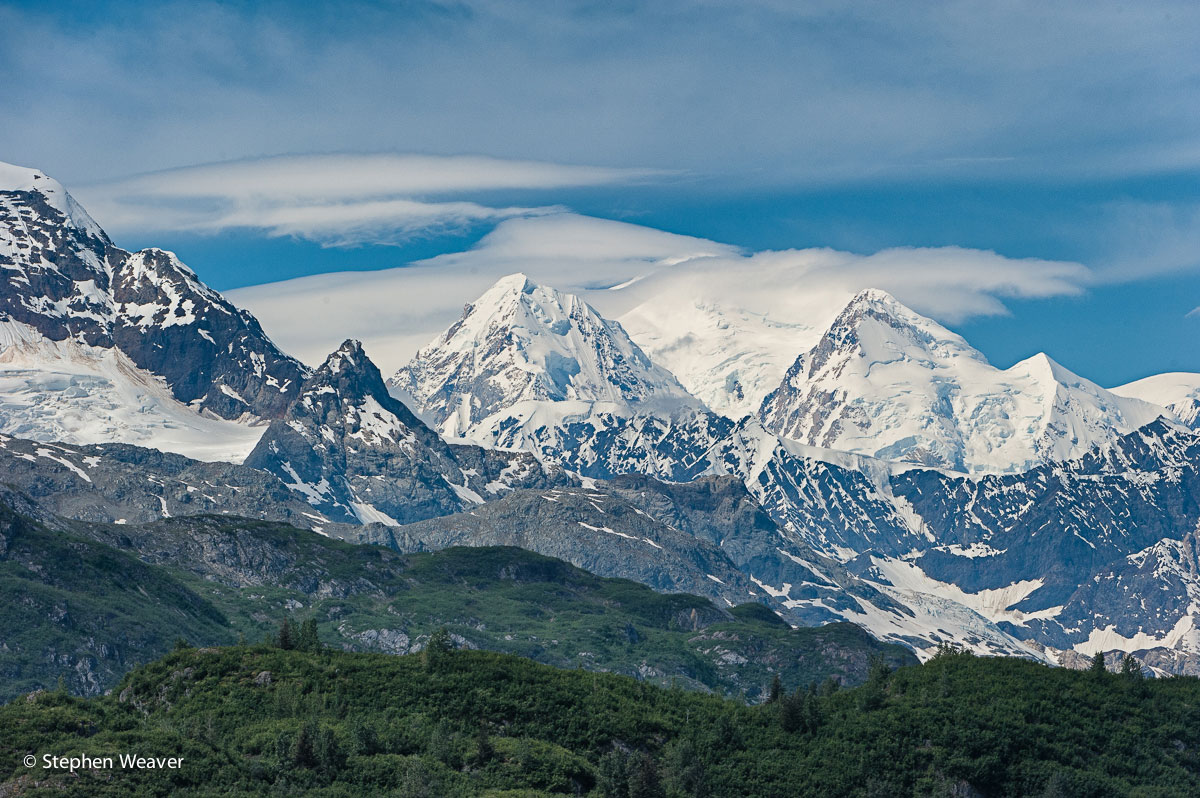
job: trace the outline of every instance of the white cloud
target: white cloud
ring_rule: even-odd
[[[0,4],[0,56],[8,114],[0,138],[5,158],[35,164],[70,182],[140,169],[281,152],[399,149],[424,152],[486,152],[514,157],[610,164],[650,164],[776,180],[849,180],[897,175],[1042,179],[1049,175],[1085,178],[1195,168],[1200,162],[1200,112],[1193,98],[1200,65],[1194,50],[1200,7],[1186,0],[982,3],[966,0],[931,3],[747,2],[669,0],[653,3],[478,1],[407,3],[348,2],[274,5],[190,2],[118,3],[109,12],[81,19],[68,3]]]
[[[257,229],[275,236],[289,235],[333,245],[393,243],[420,232],[462,228],[475,223],[562,210],[542,207],[494,207],[450,198],[466,193],[502,190],[545,190],[633,181],[659,173],[644,170],[603,168],[466,156],[332,154],[277,157],[183,168],[72,189],[93,215],[110,233],[177,231],[211,233],[232,229]]]
[[[228,292],[232,300],[255,313],[280,345],[307,362],[317,363],[346,337],[359,337],[387,375],[458,317],[462,308],[503,275],[522,270],[534,280],[583,295],[604,314],[614,319],[647,302],[665,314],[687,303],[706,303],[749,311],[777,324],[811,328],[825,325],[855,291],[872,286],[888,290],[915,309],[946,322],[1005,312],[1003,299],[1077,294],[1092,277],[1086,267],[1070,262],[1006,258],[993,252],[957,248],[889,249],[870,255],[818,249],[746,253],[732,246],[635,225],[565,213],[504,221],[472,250],[439,256],[404,268],[370,272],[327,274]],[[804,349],[808,338],[795,338],[795,355]]]

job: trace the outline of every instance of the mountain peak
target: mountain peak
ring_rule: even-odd
[[[135,366],[163,379],[174,398],[196,411],[205,410],[230,420],[249,415],[278,418],[291,403],[307,370],[278,350],[251,315],[236,309],[169,251],[151,248],[132,253],[117,247],[58,182],[33,169],[0,164],[0,261],[8,266],[0,271],[0,316],[29,328],[51,342],[65,341],[99,350],[119,349]]]
[[[891,308],[898,306],[902,308],[904,307],[893,295],[883,289],[873,288],[867,288],[857,292],[847,304],[846,309],[858,306],[869,305]]]
[[[379,369],[367,355],[360,341],[348,338],[316,369],[301,389],[301,403],[311,407],[312,398],[334,393],[340,401],[358,402],[367,397],[381,399],[388,396],[387,389]]]
[[[67,223],[88,235],[108,241],[107,237],[100,227],[66,190],[62,184],[39,170],[7,163],[0,161],[0,194],[7,193],[17,194],[32,193],[40,195],[48,206],[59,213]]]
[[[797,358],[781,383],[763,402],[758,415],[768,430],[806,444],[961,471],[1012,471],[1081,454],[1089,448],[1155,419],[1150,405],[1120,398],[1067,370],[1041,352],[1002,372],[958,335],[901,304],[884,291],[872,290],[857,293],[814,347]]]
[[[652,404],[698,404],[669,372],[653,363],[618,323],[605,319],[578,296],[534,283],[520,272],[502,278],[467,307],[459,320],[429,344],[392,378],[390,385],[414,398],[422,411],[439,425],[444,435],[463,437],[478,423],[521,402],[604,402],[622,408]]]
[[[365,363],[374,366],[364,351],[361,341],[351,338],[345,340],[335,351],[328,356],[322,368],[335,373],[347,369],[354,369]]]
[[[57,185],[57,181],[48,178],[42,171],[31,168],[0,161],[0,191],[24,191],[40,189],[38,181],[48,181]]]
[[[797,360],[788,376],[799,367],[810,377],[823,370],[834,367],[833,363],[841,358],[853,356],[871,363],[884,364],[907,360],[933,368],[963,358],[986,364],[986,359],[960,336],[932,320],[917,313],[901,303],[888,293],[879,289],[867,289],[856,294],[836,317],[815,347]]]
[[[530,280],[528,276],[520,271],[500,278],[480,299],[494,293],[506,293],[527,294],[541,287]]]

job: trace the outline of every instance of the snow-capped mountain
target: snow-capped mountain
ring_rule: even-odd
[[[1164,407],[1172,413],[1179,422],[1194,430],[1200,430],[1200,373],[1172,372],[1150,376],[1109,390],[1116,395],[1140,400]]]
[[[927,653],[948,640],[978,651],[1051,659],[1061,651],[1082,651],[1096,642],[1094,621],[1069,609],[1084,602],[1071,596],[1101,572],[1164,540],[1179,540],[1200,521],[1188,460],[1192,437],[1163,420],[1132,433],[1127,429],[1163,415],[1163,408],[1114,396],[1040,356],[1006,371],[995,369],[965,341],[878,291],[859,295],[795,371],[815,362],[813,372],[829,389],[825,402],[844,419],[846,407],[871,407],[884,422],[858,433],[885,439],[875,457],[802,443],[771,431],[754,417],[735,422],[696,406],[669,414],[598,413],[597,403],[574,399],[523,399],[489,407],[505,424],[486,429],[492,442],[533,452],[541,460],[598,480],[638,474],[681,483],[716,473],[738,479],[771,518],[771,527],[714,540],[796,623],[849,620]],[[1118,623],[1125,648],[1149,639],[1168,646],[1174,639],[1147,616],[1140,638]],[[940,468],[913,467],[917,449],[939,456],[927,458]],[[1182,624],[1177,613],[1165,609],[1161,619]],[[1119,610],[1129,618],[1141,617],[1136,606]],[[854,448],[845,438],[822,442]],[[507,340],[501,328],[490,335]]]
[[[1200,588],[1196,552],[1200,507],[1200,437],[1184,429],[1200,416],[1200,375],[1162,375],[1107,392],[1040,355],[1001,371],[955,334],[877,291],[859,293],[829,325],[782,325],[698,293],[661,309],[646,303],[610,322],[579,298],[513,275],[495,284],[387,384],[358,344],[349,340],[311,374],[276,349],[252,317],[233,308],[167,251],[121,251],[55,181],[30,170],[2,166],[0,177],[0,433],[44,442],[0,438],[0,452],[21,491],[52,504],[55,513],[105,521],[226,510],[301,523],[322,531],[451,543],[518,542],[671,589],[769,601],[796,624],[848,620],[925,653],[948,641],[982,652],[1051,658],[1113,648],[1134,652],[1168,671],[1200,664]],[[70,447],[44,440],[129,442],[217,459],[245,460],[251,468],[193,462],[133,447]],[[756,415],[743,415],[768,391],[768,374],[777,384]]]
[[[0,321],[0,433],[29,439],[83,444],[102,443],[126,443],[179,453],[199,460],[241,462],[255,445],[266,428],[265,424],[241,423],[198,411],[176,400],[163,379],[140,368],[118,347],[89,346],[69,337],[59,341],[50,340],[29,325]]]
[[[68,340],[72,346],[119,351],[140,371],[162,380],[171,397],[196,410],[227,419],[277,417],[287,408],[306,371],[297,361],[280,352],[249,313],[238,310],[200,280],[171,253],[153,248],[131,253],[117,247],[58,182],[35,170],[0,163],[0,281],[0,324],[7,326],[5,341],[22,341],[28,363],[31,349],[45,341],[51,361],[60,357],[54,345]]]
[[[1004,370],[997,369],[958,335],[907,308],[883,291],[861,291],[843,310],[814,347],[797,358],[778,387],[763,402],[758,415],[769,430],[809,445],[866,454],[882,459],[967,472],[1021,471],[1041,463],[1074,457],[1154,420],[1163,413],[1159,406],[1115,395],[1065,369],[1041,353]]]
[[[530,454],[489,451],[476,446],[448,444],[389,393],[378,370],[356,341],[346,341],[305,381],[284,419],[274,421],[244,464],[275,474],[328,517],[338,521],[395,525],[450,514],[498,497],[516,488],[540,488],[570,482],[560,474],[550,474]]]
[[[633,339],[652,359],[668,368],[686,389],[713,411],[735,420],[755,412],[766,395],[775,388],[791,363],[797,350],[816,339],[821,330],[813,325],[773,320],[764,314],[737,307],[729,307],[705,297],[684,296],[671,296],[667,302],[660,295],[622,314],[618,319]]]
[[[388,382],[401,396],[411,396],[424,415],[447,437],[489,438],[483,431],[509,425],[509,412],[523,403],[570,402],[602,407],[605,411],[627,416],[639,412],[669,413],[678,407],[699,405],[669,372],[652,362],[618,324],[603,318],[577,296],[536,284],[520,273],[502,278],[474,302],[466,306],[461,319],[425,347]]]

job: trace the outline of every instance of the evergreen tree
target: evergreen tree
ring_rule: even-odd
[[[495,750],[490,739],[486,721],[481,721],[478,727],[476,738],[476,748],[474,760],[475,766],[481,768],[487,765],[493,758],[495,754]]]
[[[323,724],[317,729],[314,739],[314,752],[318,768],[325,777],[330,779],[334,778],[343,765],[345,758],[333,729]]]
[[[1140,664],[1132,654],[1126,654],[1122,661],[1121,671],[1122,675],[1130,678],[1139,679],[1143,677],[1142,669]]]
[[[602,756],[598,764],[596,772],[596,786],[602,798],[629,798],[629,767],[626,756],[620,750],[611,750]]]
[[[660,780],[657,763],[649,754],[644,752],[630,759],[630,769],[628,791],[629,798],[664,798],[665,794]]]
[[[783,730],[790,733],[802,730],[804,718],[804,697],[798,690],[796,693],[785,695],[780,702],[780,723]]]
[[[295,649],[302,651],[316,651],[321,649],[321,643],[319,637],[315,618],[310,618],[302,624],[295,640]]]
[[[1093,673],[1102,674],[1108,672],[1106,667],[1104,655],[1102,651],[1097,651],[1092,658],[1089,670]]]
[[[775,674],[772,680],[767,697],[766,703],[771,704],[778,702],[783,694],[783,688],[781,679],[779,675]]]
[[[305,768],[313,768],[318,762],[315,746],[316,731],[312,723],[309,721],[302,724],[297,733],[291,748],[291,760],[296,767]]]
[[[448,766],[456,765],[457,756],[455,752],[455,744],[456,738],[451,725],[448,719],[442,718],[434,727],[428,737],[426,745],[426,753],[434,759]]]
[[[669,796],[684,796],[688,798],[702,798],[709,795],[706,785],[705,758],[690,737],[685,737],[668,746],[664,752],[664,780]]]
[[[295,648],[295,633],[289,619],[285,619],[280,625],[276,639],[276,646],[287,651]]]
[[[828,677],[820,686],[818,689],[818,695],[821,697],[827,697],[831,696],[839,690],[841,686],[839,682],[834,677]]]

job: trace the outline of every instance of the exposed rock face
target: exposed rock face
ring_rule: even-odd
[[[379,372],[356,341],[347,341],[305,382],[285,418],[272,423],[245,464],[273,473],[331,519],[348,522],[400,524],[453,513],[523,487],[543,487],[571,482],[564,474],[546,469],[530,454],[489,451],[476,446],[447,444],[402,404],[389,395]]]
[[[937,543],[908,560],[933,580],[978,595],[1003,595],[1013,614],[1001,624],[1016,635],[1057,649],[1137,651],[1165,647],[1193,655],[1200,653],[1200,641],[1195,636],[1198,584],[1195,561],[1195,528],[1200,519],[1200,437],[1160,420],[1078,460],[1038,468],[1021,475],[994,475],[972,479],[917,469],[892,477],[892,489],[940,535]]]
[[[46,515],[91,522],[141,524],[167,517],[203,514],[222,514],[285,522],[304,528],[323,529],[329,521],[272,475],[249,467],[223,463],[204,463],[173,454],[121,444],[107,444],[82,447],[42,443],[0,436],[0,482],[33,502],[22,511],[46,521]]]
[[[247,414],[265,418],[279,417],[291,402],[306,372],[303,366],[278,350],[251,315],[238,309],[205,285],[170,252],[153,248],[131,253],[117,247],[57,182],[36,171],[0,164],[0,264],[4,289],[0,294],[0,322],[29,328],[50,342],[72,341],[86,347],[121,350],[137,367],[163,379],[178,401],[231,420]]]
[[[632,504],[600,489],[563,488],[540,491],[519,491],[466,512],[410,524],[395,531],[375,525],[357,533],[365,541],[385,544],[403,550],[436,550],[454,546],[515,546],[569,562],[598,575],[631,579],[660,591],[694,593],[731,605],[757,600],[771,600],[714,545],[655,519]]]

